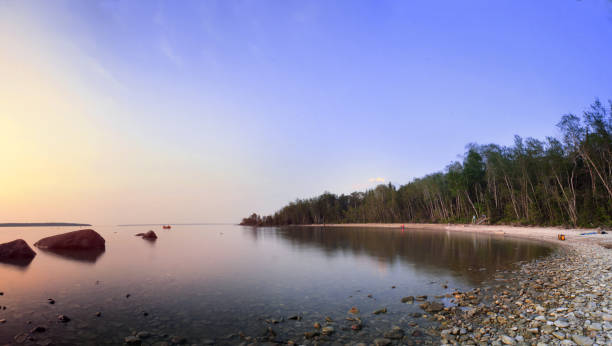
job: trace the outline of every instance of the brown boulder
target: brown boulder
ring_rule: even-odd
[[[30,259],[36,256],[36,254],[24,240],[20,239],[3,244],[0,244],[0,260],[17,260]]]
[[[91,229],[83,229],[58,235],[47,237],[40,240],[33,245],[41,249],[58,250],[105,250],[105,240],[98,233]]]

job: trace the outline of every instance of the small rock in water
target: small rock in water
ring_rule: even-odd
[[[129,298],[131,295],[132,294],[126,294],[126,298]]]
[[[319,329],[321,328],[321,326],[319,322],[315,322],[313,325],[314,328]]]
[[[359,312],[359,311],[357,307],[352,307],[348,312],[351,314],[358,314]]]
[[[438,312],[443,310],[444,309],[444,305],[440,303],[436,302],[427,302],[422,304],[421,303],[420,307],[427,312],[432,313]]]
[[[149,337],[150,337],[151,334],[149,332],[145,331],[142,331],[138,333],[137,332],[136,337],[137,337],[141,339],[145,339]]]
[[[377,346],[386,346],[391,344],[391,340],[384,338],[378,338],[374,340],[374,345]]]
[[[401,300],[402,303],[410,303],[414,302],[415,298],[412,296],[406,296],[408,297],[403,297]]]
[[[310,339],[314,338],[314,337],[319,335],[320,334],[316,331],[312,331],[314,332],[306,332],[305,331],[304,336],[306,339]]]
[[[383,334],[384,338],[391,339],[402,339],[404,336],[404,332],[401,328],[397,327],[395,327],[390,331],[386,332]]]
[[[6,319],[0,319],[0,324],[6,323]]]
[[[14,339],[17,343],[24,343],[27,339],[28,338],[28,334],[27,333],[23,333],[15,336]]]
[[[330,334],[334,333],[334,328],[330,326],[326,326],[328,327],[324,327],[321,331],[322,334],[325,335],[332,335]]]
[[[154,231],[151,230],[145,233],[141,233],[137,234],[137,236],[141,236],[144,239],[150,240],[154,240],[158,238]]]
[[[32,333],[42,333],[46,331],[46,327],[42,326],[38,326],[34,328],[29,332]]]
[[[48,346],[52,344],[52,340],[50,339],[46,339],[38,341],[36,343],[37,346]]]
[[[55,305],[55,300],[50,298],[48,298],[48,303],[53,305],[54,303]]]
[[[124,342],[129,345],[139,345],[141,344],[141,340],[136,336],[127,336],[129,337],[125,337]]]
[[[373,312],[373,314],[379,315],[377,314],[387,313],[387,309],[386,307],[381,309],[380,309]]]
[[[333,322],[332,318],[328,316],[326,316],[325,319],[326,322]]]
[[[297,315],[294,315],[287,318],[290,320],[296,320],[298,321],[302,319],[301,316]]]
[[[100,317],[101,316],[101,312],[96,312],[95,316],[98,317]]]
[[[68,316],[64,315],[58,315],[57,317],[60,322],[65,323],[69,322],[71,320]]]
[[[171,342],[177,344],[184,344],[188,341],[185,338],[177,336],[173,336],[171,339]]]

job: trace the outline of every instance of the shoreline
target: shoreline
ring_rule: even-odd
[[[447,296],[455,306],[446,307],[427,316],[431,320],[439,322],[439,328],[430,331],[432,335],[439,337],[442,344],[475,344],[510,345],[521,344],[544,345],[554,344],[575,345],[597,345],[612,344],[612,234],[580,235],[596,230],[592,229],[569,229],[553,227],[538,227],[443,224],[404,224],[404,229],[425,229],[490,234],[548,242],[560,246],[557,251],[545,258],[520,265],[514,270],[498,274],[485,285],[468,292],[455,292]],[[303,227],[350,227],[401,228],[402,224],[326,224],[322,225],[299,225]],[[567,240],[561,241],[557,239],[557,234],[564,234]],[[422,303],[421,308],[427,311],[428,305]]]

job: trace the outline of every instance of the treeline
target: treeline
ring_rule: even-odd
[[[612,100],[606,105],[597,100],[580,117],[572,114],[564,115],[557,125],[562,135],[560,139],[548,137],[544,140],[515,136],[514,145],[510,146],[469,144],[463,162],[453,162],[442,172],[434,173],[397,187],[389,183],[364,192],[338,195],[327,192],[315,198],[296,200],[272,215],[262,217],[256,214],[242,220],[243,225],[264,226],[299,224],[424,222],[429,223],[471,223],[474,217],[492,224],[548,225],[563,225],[589,227],[612,226]]]

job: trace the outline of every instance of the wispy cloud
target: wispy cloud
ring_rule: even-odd
[[[377,177],[373,178],[369,178],[368,181],[371,182],[381,183],[385,182],[385,179],[381,177]]]

